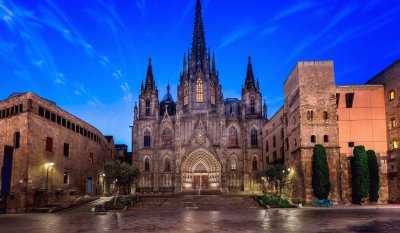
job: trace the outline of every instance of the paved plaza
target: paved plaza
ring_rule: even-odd
[[[371,207],[343,208],[335,208],[331,209],[321,208],[281,209],[272,209],[250,208],[246,205],[243,209],[240,204],[235,208],[226,208],[222,206],[208,210],[206,204],[201,208],[197,208],[195,203],[186,207],[181,203],[190,199],[179,199],[172,201],[177,205],[157,206],[146,205],[136,207],[128,211],[109,212],[105,215],[95,215],[89,211],[94,203],[62,213],[48,214],[30,214],[0,215],[0,233],[33,232],[54,232],[58,233],[71,232],[194,232],[400,232],[400,208],[375,208]],[[166,199],[160,202],[166,203]]]

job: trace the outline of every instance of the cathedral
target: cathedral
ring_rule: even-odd
[[[192,44],[190,52],[184,54],[182,70],[180,74],[176,100],[171,96],[169,84],[167,93],[160,101],[153,74],[151,59],[149,59],[146,78],[141,87],[141,93],[134,108],[134,119],[132,131],[133,165],[140,168],[141,176],[137,189],[142,192],[167,192],[172,193],[205,190],[213,190],[226,193],[231,192],[246,192],[259,191],[262,187],[257,173],[263,168],[262,143],[261,130],[266,121],[267,110],[265,102],[263,106],[258,81],[255,80],[250,57],[248,59],[247,71],[242,88],[242,96],[240,100],[236,98],[224,98],[214,56],[206,46],[200,1],[197,1]]]

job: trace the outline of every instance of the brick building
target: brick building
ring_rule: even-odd
[[[30,209],[53,203],[59,203],[68,199],[72,196],[88,194],[101,195],[105,190],[102,174],[102,168],[105,161],[113,159],[113,153],[114,149],[113,140],[109,141],[103,136],[101,132],[92,126],[60,108],[53,102],[40,97],[30,92],[19,94],[14,94],[0,102],[0,146],[1,150],[0,163],[3,172],[0,176],[2,194],[7,194],[8,212],[24,212]]]

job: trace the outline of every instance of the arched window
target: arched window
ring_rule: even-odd
[[[211,100],[211,104],[215,105],[216,103],[216,99],[215,86],[213,80],[211,83],[210,90]]]
[[[147,128],[144,133],[144,147],[150,147],[151,143],[151,135],[149,130]]]
[[[257,131],[256,129],[252,129],[251,132],[251,146],[257,146],[258,144]]]
[[[395,92],[396,91],[392,90],[390,91],[389,92],[389,101],[391,101],[395,99]]]
[[[328,135],[324,135],[324,142],[329,142],[329,138]]]
[[[196,83],[196,102],[203,102],[203,82],[201,78],[199,77],[198,76]]]
[[[232,146],[238,146],[238,137],[237,130],[232,126],[229,130],[229,145]]]
[[[393,150],[397,150],[398,148],[398,141],[394,140],[393,140],[391,144],[392,144],[392,148]]]
[[[237,169],[237,165],[236,160],[234,157],[231,161],[231,170],[236,170]]]
[[[328,118],[328,112],[326,111],[325,110],[323,116],[324,120],[327,120]]]
[[[150,171],[150,159],[148,157],[145,159],[144,170],[146,171]]]
[[[258,169],[257,166],[257,158],[255,157],[253,157],[252,162],[252,166],[253,170],[257,170]]]
[[[167,128],[163,130],[162,134],[161,138],[162,136],[162,144],[166,146],[172,144],[172,133],[170,129],[168,128]]]
[[[145,105],[146,116],[150,116],[150,101],[146,100]]]
[[[269,146],[268,139],[265,143],[266,151],[267,153],[269,150]]]
[[[167,158],[165,159],[164,168],[166,172],[170,172],[171,170],[171,163],[169,158]]]
[[[313,115],[314,115],[312,110],[311,113],[311,120],[313,120]]]
[[[188,83],[189,82],[185,81],[184,86],[184,92],[183,90],[184,94],[184,105],[187,105],[188,103]]]
[[[310,139],[312,143],[315,143],[316,142],[316,138],[315,135],[312,135]]]
[[[276,146],[276,138],[277,137],[273,136],[273,148],[277,147]]]
[[[251,96],[250,101],[250,110],[251,114],[254,114],[255,112],[255,100],[254,96]]]

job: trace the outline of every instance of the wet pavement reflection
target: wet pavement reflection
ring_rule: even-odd
[[[304,209],[279,209],[257,210],[222,210],[218,211],[173,209],[163,210],[140,209],[123,212],[109,212],[105,215],[95,215],[91,212],[82,210],[64,213],[48,214],[28,214],[0,215],[0,232],[4,233],[27,232],[54,232],[58,233],[69,232],[400,232],[400,209]]]

